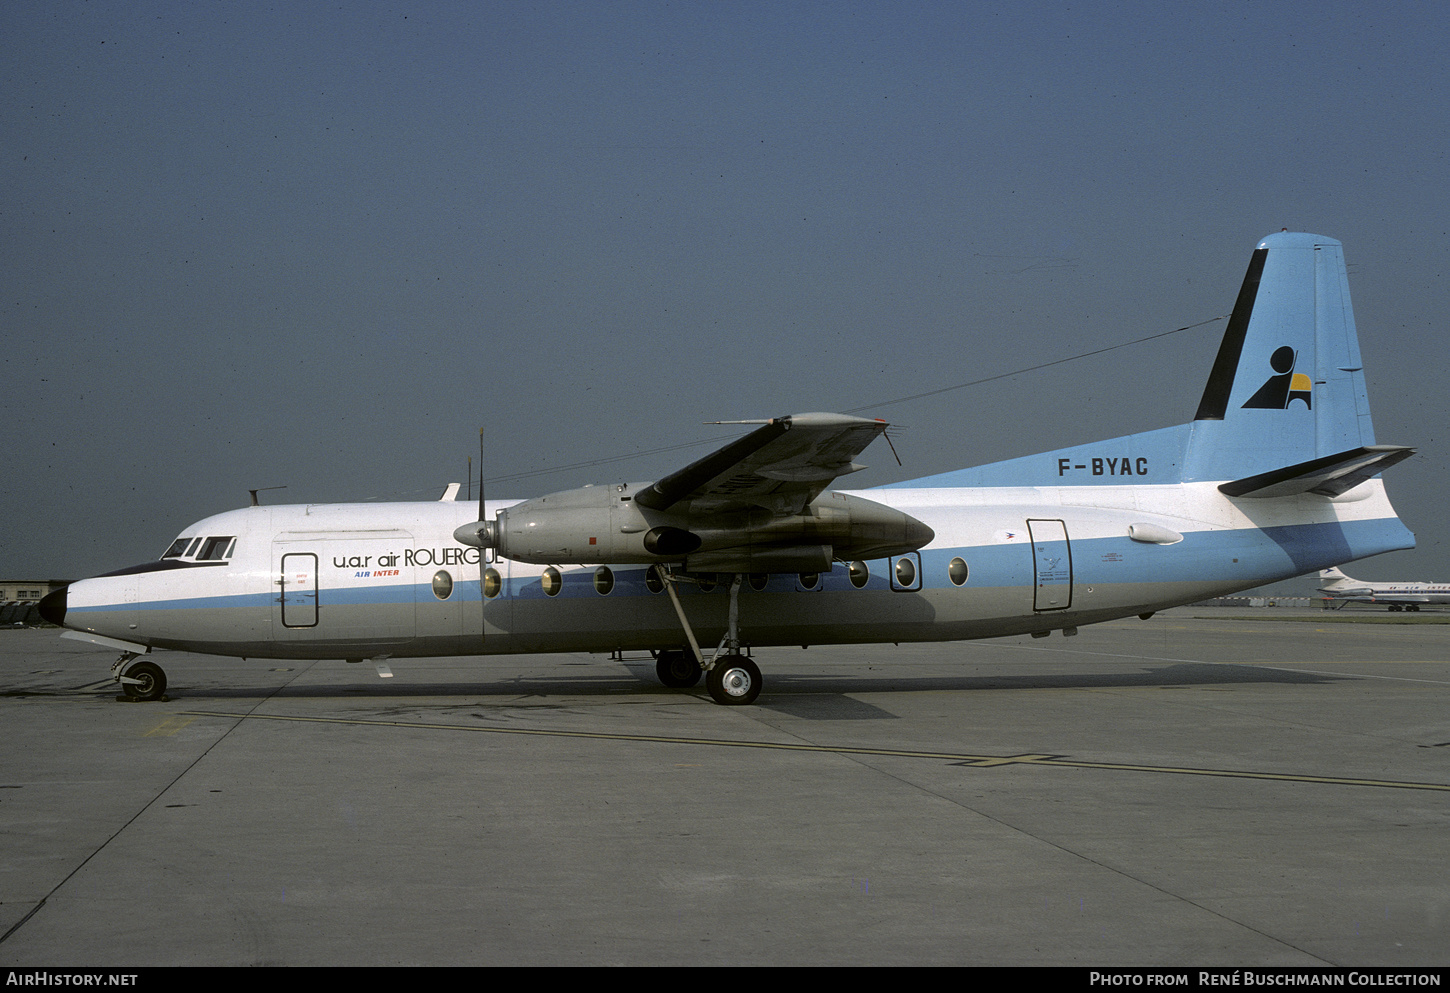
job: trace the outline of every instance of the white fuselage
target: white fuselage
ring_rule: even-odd
[[[954,640],[1056,630],[1153,611],[1310,572],[1412,542],[1375,478],[1338,499],[1310,494],[1271,500],[1226,498],[1211,481],[1165,485],[886,488],[853,493],[912,515],[932,528],[936,537],[918,552],[866,562],[864,572],[841,562],[820,576],[770,573],[742,586],[739,604],[740,641],[747,646]],[[439,502],[253,507],[219,514],[189,527],[182,537],[204,539],[180,555],[69,586],[64,626],[119,645],[251,657],[328,659],[677,648],[685,643],[682,628],[668,597],[647,584],[647,566],[547,566],[492,558],[493,552],[459,544],[453,530],[479,516],[475,502]],[[702,643],[721,637],[727,623],[726,582],[682,585],[681,602]],[[480,582],[480,555],[497,575],[497,592],[485,598]],[[202,548],[231,547],[230,558],[197,560]],[[513,501],[489,502],[489,517]],[[551,568],[562,582],[545,581]]]

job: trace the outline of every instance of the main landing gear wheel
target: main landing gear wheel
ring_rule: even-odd
[[[693,687],[698,683],[702,675],[702,669],[692,654],[678,650],[666,650],[658,653],[656,663],[657,677],[665,687],[681,689]]]
[[[121,683],[124,695],[138,701],[155,701],[163,696],[167,685],[164,671],[156,664],[149,662],[138,662],[129,667],[124,674],[128,678],[138,680],[138,682],[125,682]]]
[[[723,705],[747,705],[755,701],[762,687],[762,677],[759,669],[751,659],[742,655],[728,655],[717,660],[706,676],[707,687],[714,701]]]

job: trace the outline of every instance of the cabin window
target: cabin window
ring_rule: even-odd
[[[801,587],[806,590],[814,590],[818,587],[820,580],[820,575],[817,573],[801,573],[798,577]]]
[[[869,569],[866,563],[862,561],[855,561],[850,563],[849,570],[850,581],[855,588],[864,588],[869,580]]]
[[[598,594],[603,595],[607,595],[612,591],[614,584],[614,579],[612,571],[607,566],[600,566],[595,571],[593,579],[595,589]]]
[[[969,569],[967,564],[962,557],[954,557],[949,564],[948,573],[950,579],[953,584],[957,586],[961,586],[966,583],[969,576]]]
[[[545,569],[541,577],[541,582],[544,593],[550,597],[557,596],[562,588],[562,576],[557,568],[550,566]]]
[[[447,571],[441,570],[434,574],[431,585],[433,594],[440,600],[448,600],[453,590],[453,579]]]
[[[908,588],[914,585],[916,578],[916,570],[915,565],[909,557],[903,556],[897,560],[895,567],[897,582],[901,587]]]
[[[698,586],[701,592],[707,593],[713,591],[717,585],[717,574],[709,573],[698,575]]]
[[[768,584],[769,580],[769,573],[751,573],[748,578],[749,584],[752,589],[758,592],[764,590]]]
[[[665,587],[659,566],[653,565],[649,567],[646,573],[645,581],[647,589],[652,593],[657,594],[663,592]]]
[[[497,597],[501,590],[501,577],[499,572],[493,568],[489,568],[484,572],[483,588],[484,596],[491,599]]]

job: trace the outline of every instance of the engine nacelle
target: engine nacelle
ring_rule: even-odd
[[[501,557],[537,564],[629,564],[677,562],[694,571],[777,572],[826,571],[832,560],[872,559],[901,554],[921,548],[935,537],[931,528],[907,514],[858,496],[825,491],[798,514],[775,516],[757,507],[723,513],[692,512],[687,502],[661,512],[637,504],[632,495],[649,484],[626,484],[615,486],[590,486],[530,499],[500,512],[496,522],[475,522],[456,529],[455,538],[464,544],[495,548]]]

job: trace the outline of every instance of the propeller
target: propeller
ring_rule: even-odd
[[[483,440],[484,429],[480,428],[480,447],[479,470],[480,490],[477,520],[460,526],[454,530],[454,538],[462,544],[483,549],[496,547],[497,523],[487,520],[485,496],[484,475]],[[484,556],[482,552],[480,558],[481,574]]]

